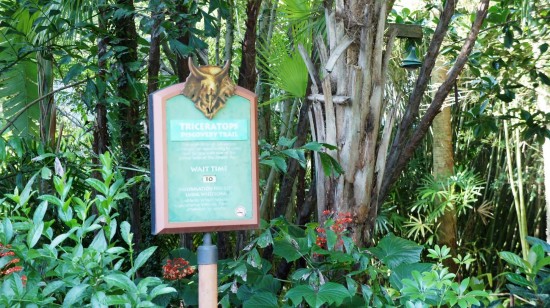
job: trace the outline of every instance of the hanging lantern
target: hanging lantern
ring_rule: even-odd
[[[411,49],[409,53],[406,58],[402,60],[401,67],[402,67],[409,70],[417,69],[417,68],[421,67],[422,63],[417,57],[416,55],[416,51],[415,47],[411,47]]]

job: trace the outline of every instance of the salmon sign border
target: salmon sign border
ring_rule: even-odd
[[[232,122],[218,124],[220,129],[232,128],[231,123],[235,126],[248,126],[236,128],[232,135],[222,130],[213,133],[199,131],[203,128],[213,127],[212,122],[199,112],[189,109],[193,104],[182,92],[186,83],[179,83],[154,92],[149,97],[149,125],[151,168],[151,190],[152,234],[158,234],[255,229],[259,228],[258,158],[257,147],[257,124],[256,120],[257,96],[253,92],[237,86],[233,95],[219,114],[232,114]],[[201,157],[193,156],[190,151],[215,144],[217,136],[222,136],[222,143],[234,148],[234,154],[223,158],[229,170],[243,164],[247,164],[246,168],[241,168],[234,174],[226,170],[226,174],[218,174],[222,183],[225,176],[225,186],[216,187],[216,176],[210,177],[216,167],[200,167]],[[178,130],[187,127],[192,127],[197,130],[195,135]],[[251,142],[249,147],[241,147],[237,145],[247,141]],[[232,111],[232,107],[236,110],[250,110],[249,114],[242,114],[238,111]],[[200,174],[193,174],[189,169],[205,171]],[[250,152],[241,157],[235,154],[242,153],[243,149]],[[244,204],[230,204],[236,199]],[[197,163],[194,169],[188,165]],[[215,194],[219,197],[204,197]],[[250,104],[247,108],[241,104]],[[243,198],[243,191],[248,195]],[[178,118],[174,120],[174,112]],[[204,184],[208,181],[214,182],[209,184]],[[196,178],[203,179],[196,182]]]

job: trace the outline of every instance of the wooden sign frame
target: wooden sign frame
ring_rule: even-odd
[[[252,216],[242,219],[231,217],[227,219],[196,221],[170,221],[169,187],[174,184],[169,183],[169,168],[177,167],[178,163],[168,159],[168,144],[175,141],[168,140],[167,117],[167,105],[171,99],[175,98],[182,93],[185,83],[179,83],[152,93],[149,97],[149,123],[151,170],[151,192],[152,234],[160,234],[194,232],[202,232],[236,230],[255,229],[259,227],[259,203],[257,135],[257,96],[252,92],[241,87],[236,87],[234,95],[239,96],[250,102],[249,134],[250,144],[250,158],[251,168],[250,181],[252,196]],[[232,108],[231,97],[224,108]],[[185,141],[180,141],[177,146],[185,146]],[[231,180],[238,182],[239,178]],[[237,215],[242,214],[235,210]],[[249,179],[244,179],[247,184]],[[231,213],[231,208],[226,211]]]

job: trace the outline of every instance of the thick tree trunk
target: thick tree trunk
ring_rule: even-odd
[[[138,79],[138,71],[132,69],[132,65],[138,61],[137,52],[137,33],[133,14],[129,14],[115,21],[115,35],[118,46],[125,47],[124,51],[117,55],[119,76],[117,87],[118,96],[128,101],[128,104],[120,104],[120,110],[119,119],[121,127],[120,141],[125,165],[132,167],[138,164],[138,149],[142,135],[142,130],[139,112],[140,104],[144,99],[137,96],[138,94],[134,85]],[[138,188],[137,186],[131,186],[129,193],[131,200],[131,207],[130,211],[132,231],[134,234],[134,241],[137,250],[141,241],[141,205]],[[130,13],[135,11],[133,0],[118,0],[116,4],[121,7],[126,8]],[[125,175],[128,180],[136,175],[135,170],[127,170]]]
[[[463,67],[472,49],[488,7],[488,0],[482,0],[472,29],[455,64],[436,93],[428,110],[414,129],[412,124],[418,117],[420,101],[423,97],[442,42],[456,5],[456,0],[447,0],[443,9],[426,55],[414,90],[392,145],[390,141],[394,112],[392,108],[386,108],[384,93],[387,67],[396,33],[390,30],[385,37],[388,2],[381,0],[336,0],[334,12],[331,7],[326,8],[326,20],[328,36],[328,47],[318,38],[317,45],[321,61],[321,76],[327,76],[319,83],[315,81],[314,90],[323,93],[323,98],[314,102],[310,117],[315,140],[335,145],[339,150],[326,152],[339,161],[344,171],[342,176],[325,177],[318,155],[316,159],[317,203],[318,216],[326,208],[344,212],[351,212],[354,216],[354,240],[360,244],[370,244],[379,208],[421,140],[425,135],[434,117],[438,113],[445,98]],[[318,79],[312,65],[308,65],[313,80]]]

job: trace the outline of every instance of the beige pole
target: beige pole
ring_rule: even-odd
[[[211,243],[211,237],[210,233],[205,233],[203,239],[203,245],[198,247],[198,261],[199,283],[199,308],[214,308],[218,307],[217,290],[217,247]]]

